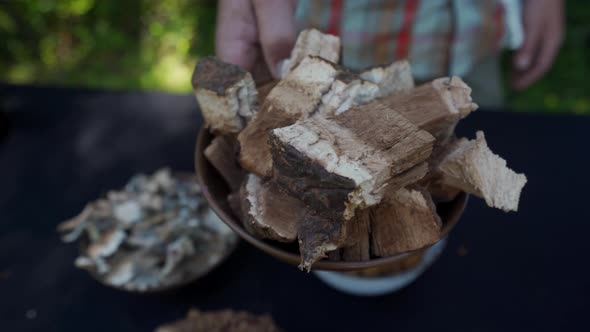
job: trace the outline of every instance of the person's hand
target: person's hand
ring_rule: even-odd
[[[215,42],[216,55],[223,61],[235,64],[249,71],[254,75],[255,79],[262,80],[272,74],[276,79],[277,75],[277,67],[280,61],[289,57],[296,38],[294,15],[296,0],[220,0],[219,2]]]
[[[523,18],[525,38],[523,46],[516,53],[513,60],[514,69],[512,80],[513,87],[517,89],[524,89],[543,76],[550,68],[557,54],[563,40],[564,22],[563,0],[525,0],[523,10]]]

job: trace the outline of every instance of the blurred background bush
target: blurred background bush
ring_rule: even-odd
[[[118,89],[162,90],[172,92],[190,92],[190,76],[194,65],[199,57],[213,53],[213,35],[217,2],[204,0],[132,0],[116,1],[94,0],[0,0],[0,81],[18,84],[33,84],[92,87]],[[590,77],[590,5],[587,0],[567,0],[567,33],[563,48],[551,72],[542,80],[526,91],[517,93],[508,91],[508,103],[517,111],[565,111],[590,114],[590,85],[586,79]],[[507,54],[504,58],[504,66],[508,74],[509,58]]]

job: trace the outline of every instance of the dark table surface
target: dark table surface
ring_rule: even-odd
[[[529,181],[523,193],[519,212],[507,214],[486,207],[481,200],[472,198],[442,257],[411,286],[395,294],[374,298],[351,297],[330,289],[313,276],[282,263],[243,243],[228,261],[205,278],[183,289],[158,295],[133,295],[104,287],[73,266],[77,246],[61,243],[54,229],[57,223],[76,214],[84,205],[109,189],[120,187],[135,172],[150,172],[162,166],[189,171],[193,170],[193,149],[200,122],[193,97],[150,93],[107,92],[67,89],[0,86],[0,213],[0,331],[151,331],[159,324],[182,317],[190,307],[205,309],[233,308],[271,314],[286,331],[435,331],[575,331],[587,328],[587,315],[590,308],[590,272],[589,261],[590,208],[585,189],[589,187],[590,151],[587,146],[590,118],[567,115],[545,115],[478,111],[462,122],[459,133],[473,138],[477,129],[484,129],[491,148],[508,160],[512,168],[526,173]]]

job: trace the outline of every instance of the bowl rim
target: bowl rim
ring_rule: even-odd
[[[213,196],[209,189],[209,185],[203,170],[208,167],[212,167],[204,155],[203,151],[211,140],[213,136],[205,126],[202,126],[199,131],[195,149],[195,167],[198,181],[201,186],[202,193],[212,209],[219,216],[222,221],[242,238],[252,245],[266,253],[284,262],[298,266],[300,263],[300,256],[273,245],[263,240],[256,238],[245,230],[240,221],[231,214],[227,212]],[[354,262],[344,261],[335,261],[321,260],[314,263],[311,270],[346,271],[351,271],[386,266],[397,262],[413,254],[424,251],[431,247],[434,243],[430,245],[416,250],[400,253],[392,256],[376,258],[365,261],[358,261]],[[443,225],[441,232],[441,240],[446,237],[458,222],[466,206],[468,199],[468,194],[462,193],[454,199],[448,218]]]

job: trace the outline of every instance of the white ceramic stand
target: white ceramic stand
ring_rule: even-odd
[[[444,238],[425,251],[420,263],[411,270],[404,271],[387,276],[373,277],[361,277],[333,271],[312,271],[318,278],[333,288],[348,294],[360,296],[376,296],[388,294],[404,288],[411,283],[427,269],[438,257],[442,252],[448,239]]]

